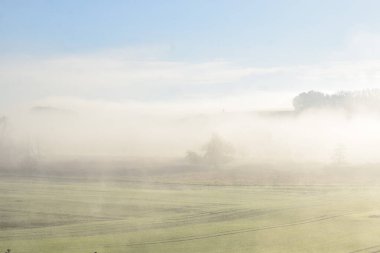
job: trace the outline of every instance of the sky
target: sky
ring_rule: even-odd
[[[378,13],[380,2],[375,0],[297,0],[240,0],[194,0],[190,1],[160,0],[121,1],[75,0],[58,1],[52,0],[0,0],[0,114],[6,112],[6,108],[42,106],[68,107],[80,103],[113,105],[118,104],[175,110],[182,108],[186,111],[225,111],[291,108],[291,98],[303,91],[316,90],[327,92],[378,88],[380,81],[380,17]]]

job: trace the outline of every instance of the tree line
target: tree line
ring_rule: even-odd
[[[293,99],[293,106],[296,111],[301,111],[309,109],[332,108],[344,109],[350,111],[358,109],[364,109],[372,111],[376,111],[380,112],[380,89],[371,89],[373,90],[351,91],[342,91],[332,94],[328,94],[313,90],[306,92],[301,93]]]

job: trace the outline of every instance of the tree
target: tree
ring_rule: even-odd
[[[190,164],[197,165],[201,165],[201,164],[214,166],[212,167],[217,168],[226,163],[232,160],[234,152],[234,150],[231,144],[227,142],[217,135],[213,135],[209,141],[202,147],[203,154],[199,154],[193,151],[188,151],[186,155],[186,159]]]
[[[293,105],[296,111],[300,111],[314,107],[319,107],[323,106],[327,104],[327,96],[323,93],[311,90],[313,91],[305,92],[304,92],[300,94],[293,99]]]
[[[219,166],[232,160],[232,156],[234,152],[234,150],[231,144],[225,141],[220,137],[217,135],[213,135],[209,142],[205,144],[203,148],[205,152],[204,156],[204,160],[207,164],[211,165],[215,168],[219,167]]]
[[[33,142],[28,142],[25,147],[23,156],[20,162],[20,164],[21,168],[30,172],[33,172],[38,169],[39,161],[40,163],[41,154],[38,143]]]
[[[202,156],[201,156],[197,153],[193,151],[188,151],[186,155],[186,159],[190,164],[197,165],[201,164],[203,159],[202,160]]]
[[[304,92],[296,96],[293,100],[293,106],[296,111],[301,111],[306,109],[326,107],[324,108],[336,108],[343,109],[349,112],[351,112],[357,109],[364,109],[375,112],[380,112],[380,90],[374,89],[375,90],[351,91],[341,91],[331,95],[322,93],[317,91]]]

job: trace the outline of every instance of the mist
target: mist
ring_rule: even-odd
[[[249,1],[215,0],[189,1],[132,0],[84,1],[4,1],[0,2],[0,252],[11,253],[121,253],[229,253],[380,252],[380,85],[380,1],[368,0]]]
[[[202,148],[215,134],[233,146],[234,152],[233,159],[234,163],[244,162],[255,163],[314,163],[329,164],[337,162],[338,156],[340,161],[349,164],[365,164],[378,163],[380,159],[375,148],[380,144],[380,138],[375,135],[380,126],[378,108],[371,106],[363,107],[362,103],[351,107],[348,111],[346,107],[347,102],[332,106],[315,106],[309,101],[309,108],[286,107],[278,109],[240,109],[219,108],[211,103],[206,103],[201,107],[195,102],[185,104],[155,104],[131,102],[125,103],[114,103],[67,98],[52,98],[5,115],[2,121],[2,139],[4,154],[20,156],[24,153],[32,152],[37,153],[40,160],[59,160],[83,158],[93,160],[124,160],[140,158],[169,159],[180,159],[185,157],[188,151],[201,152]],[[299,101],[299,97],[296,93],[293,101]],[[9,161],[18,159],[7,157]],[[291,99],[288,104],[293,104]]]

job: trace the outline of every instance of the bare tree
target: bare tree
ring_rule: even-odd
[[[24,155],[21,161],[21,164],[20,164],[22,168],[31,172],[37,170],[38,166],[40,161],[41,155],[40,149],[38,143],[30,141],[26,146],[24,151]]]

